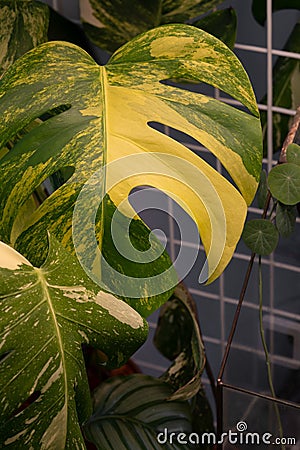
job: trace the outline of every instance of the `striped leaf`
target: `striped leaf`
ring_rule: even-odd
[[[107,365],[116,366],[122,364],[146,338],[147,326],[141,316],[127,304],[109,294],[99,291],[98,286],[91,282],[78,263],[55,239],[51,238],[48,258],[42,268],[35,268],[20,254],[4,243],[0,243],[0,293],[1,337],[0,354],[1,404],[0,447],[10,449],[49,449],[62,450],[86,449],[79,426],[91,415],[91,402],[82,353],[82,344],[90,344],[103,352],[103,359]]]
[[[18,58],[32,48],[42,43],[47,41],[47,35],[49,19],[49,11],[48,6],[37,1],[28,0],[26,1],[14,0],[16,1],[0,0],[0,74],[12,64]]]
[[[0,85],[0,114],[3,119],[0,136],[0,148],[15,137],[25,126],[48,111],[64,105],[63,111],[36,126],[1,159],[0,174],[0,202],[2,240],[13,245],[34,264],[41,264],[47,252],[47,229],[72,252],[72,215],[83,187],[94,176],[98,188],[97,195],[83,203],[78,228],[83,228],[92,206],[111,183],[110,198],[102,202],[96,217],[96,239],[109,259],[110,250],[105,247],[104,234],[109,232],[105,220],[110,220],[114,208],[120,206],[123,214],[128,216],[133,213],[126,201],[131,190],[138,185],[151,185],[169,194],[194,217],[207,253],[209,269],[207,276],[211,282],[223,271],[230,259],[241,234],[248,204],[252,201],[260,177],[261,155],[261,132],[258,110],[248,77],[239,61],[225,45],[207,33],[187,25],[169,25],[154,29],[136,38],[117,51],[106,66],[99,66],[81,49],[71,44],[52,42],[43,45],[26,54],[7,72]],[[74,167],[74,173],[68,181],[51,195],[28,219],[21,232],[15,233],[13,227],[20,209],[37,186],[54,172],[66,166]],[[229,173],[238,189],[194,153],[170,137],[159,132],[147,124],[152,122],[161,123],[190,135],[208,148],[219,159]],[[205,96],[168,85],[160,81],[181,78],[209,83],[227,93],[245,105],[250,114]],[[141,282],[139,295],[143,300],[143,315],[153,310],[149,297],[154,292]],[[88,229],[80,242],[90,256],[93,268],[93,254],[87,242],[92,231]],[[120,273],[127,273],[125,261],[112,263]],[[137,234],[143,230],[141,221],[136,216],[132,222]],[[163,253],[158,273],[163,272],[169,264]],[[156,267],[156,260],[151,267]]]
[[[125,377],[114,377],[103,383],[94,393],[94,413],[83,429],[88,440],[94,443],[100,450],[113,449],[124,450],[151,449],[155,450],[172,449],[185,450],[191,447],[187,443],[187,435],[192,432],[190,410],[188,403],[177,400],[167,402],[173,390],[165,383],[147,375],[135,374]],[[183,435],[181,435],[179,443],[175,436],[179,433],[184,433],[186,444],[182,443]]]
[[[80,0],[80,11],[84,29],[90,40],[101,48],[106,50],[112,52],[139,34],[161,24],[176,23],[181,23],[207,12],[224,1],[222,0],[186,0],[182,1],[174,0],[122,0],[122,2],[114,0]]]

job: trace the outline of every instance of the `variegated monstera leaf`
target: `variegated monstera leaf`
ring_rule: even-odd
[[[89,39],[101,48],[106,50],[112,52],[139,34],[159,25],[170,23],[181,23],[196,17],[208,12],[224,1],[222,0],[124,0],[122,2],[113,0],[80,0],[80,12],[84,29]]]
[[[42,264],[47,253],[47,229],[70,251],[75,251],[82,263],[82,252],[88,255],[83,265],[91,276],[111,292],[134,299],[132,304],[143,315],[149,314],[162,300],[152,304],[148,298],[168,289],[167,277],[159,282],[159,274],[166,271],[169,263],[163,253],[155,262],[145,251],[147,258],[130,258],[122,246],[127,227],[122,218],[133,214],[127,200],[130,191],[136,186],[149,185],[168,193],[195,219],[208,257],[208,266],[201,279],[211,281],[220,275],[230,260],[242,231],[247,208],[255,193],[260,175],[261,157],[261,131],[258,111],[251,85],[242,65],[227,47],[209,34],[188,25],[167,25],[150,31],[136,38],[117,51],[106,66],[98,66],[91,57],[74,45],[58,42],[44,44],[25,55],[7,71],[0,84],[1,149],[4,145],[0,168],[1,184],[0,189],[1,239],[16,248],[35,265]],[[192,136],[217,156],[234,181],[236,187],[207,163],[183,145],[152,127],[151,122],[163,124]],[[65,167],[73,167],[74,174],[34,212],[24,217],[24,209],[31,194],[48,176]],[[242,103],[250,112],[245,112],[203,95],[166,84],[166,80],[179,78],[208,83],[224,91]],[[140,219],[134,216],[129,228],[136,248],[145,250],[145,240],[148,236]],[[122,213],[117,221],[117,230],[112,239],[110,229],[113,213],[117,206]],[[130,289],[122,291],[123,281],[129,275]],[[136,276],[140,276],[138,292],[133,289]],[[102,281],[106,263],[109,282]],[[40,125],[29,127],[35,118],[41,118]],[[109,191],[110,198],[103,196]],[[30,130],[24,135],[26,126]],[[95,230],[90,227],[96,222]],[[154,284],[148,283],[149,276]]]
[[[31,0],[19,1],[14,1],[0,0],[0,75],[18,58],[32,48],[48,40],[47,35],[49,19],[49,11],[48,6],[38,1]]]
[[[0,302],[1,332],[0,375],[1,382],[0,435],[0,447],[10,449],[48,449],[62,450],[86,449],[80,427],[90,416],[92,412],[91,400],[82,351],[82,344],[89,344],[103,351],[103,363],[114,366],[124,363],[133,352],[143,343],[147,335],[147,325],[141,316],[126,303],[103,291],[89,279],[76,260],[52,237],[50,241],[50,249],[47,259],[41,268],[35,268],[21,255],[9,246],[0,242]]]

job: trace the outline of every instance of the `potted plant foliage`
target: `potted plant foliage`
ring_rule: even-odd
[[[174,434],[191,432],[200,425],[193,420],[201,402],[201,375],[206,361],[196,316],[187,293],[179,286],[176,272],[165,249],[128,203],[129,193],[137,186],[152,186],[165,192],[181,205],[196,222],[208,258],[200,274],[201,282],[211,282],[221,274],[229,262],[243,230],[247,209],[256,192],[260,178],[262,155],[262,136],[258,108],[248,76],[237,58],[225,44],[207,32],[186,24],[167,24],[144,31],[116,50],[105,65],[100,65],[79,46],[61,41],[43,43],[48,22],[48,9],[38,2],[15,2],[16,14],[12,20],[8,5],[1,6],[5,24],[22,23],[31,45],[40,44],[20,57],[9,41],[2,58],[4,70],[0,83],[0,174],[1,250],[0,254],[1,342],[1,444],[2,448],[83,449],[87,446],[84,436],[99,448],[163,448],[157,437],[167,429]],[[97,349],[97,362],[108,368],[118,367],[126,362],[147,338],[147,316],[165,303],[164,326],[175,341],[169,318],[177,315],[191,331],[170,350],[162,344],[165,334],[156,338],[173,363],[162,380],[140,375],[112,379],[100,386],[93,396],[94,413],[84,361],[84,352],[87,346]],[[199,141],[219,159],[230,175],[232,183],[180,143],[160,131],[160,124],[182,132]],[[183,84],[174,84],[174,80],[209,83],[240,102],[241,110],[203,95],[186,90]],[[57,181],[52,184],[52,191],[45,194],[45,183]],[[189,448],[187,444],[174,443],[171,448]],[[39,16],[32,14],[32,7],[40,8]]]

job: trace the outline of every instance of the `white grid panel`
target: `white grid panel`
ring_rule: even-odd
[[[267,92],[267,104],[259,104],[260,111],[267,111],[268,129],[268,154],[263,164],[269,169],[278,161],[273,159],[272,136],[272,127],[273,113],[277,112],[293,116],[295,111],[273,105],[273,78],[272,69],[275,57],[284,56],[300,59],[300,54],[282,51],[282,47],[299,15],[296,11],[282,12],[275,16],[272,12],[272,0],[267,0],[267,21],[264,29],[258,26],[251,17],[251,0],[233,0],[229,3],[224,1],[224,6],[233,6],[238,14],[238,22],[241,16],[247,16],[251,22],[250,26],[240,27],[235,50],[245,65],[255,89]],[[216,376],[226,344],[230,324],[238,299],[239,291],[247,262],[250,254],[243,245],[239,245],[230,266],[220,278],[209,287],[201,287],[190,281],[190,276],[188,286],[199,307],[200,321],[202,327],[208,356]],[[296,289],[299,282],[299,253],[294,248],[299,242],[300,220],[297,219],[296,231],[291,241],[282,243],[279,251],[267,258],[262,259],[263,267],[267,275],[264,282],[268,299],[264,303],[263,311],[270,319],[276,332],[276,318],[283,319],[290,323],[300,324],[299,293]],[[159,376],[166,368],[169,363],[158,354],[151,343],[151,339],[156,326],[157,314],[150,318],[150,338],[143,348],[136,354],[135,359],[143,371]],[[47,0],[53,7],[78,22],[78,3],[65,0]],[[170,256],[174,260],[178,245],[193,246],[191,242],[183,242],[177,238],[173,220],[169,218],[167,223],[168,233],[168,245]],[[289,356],[274,353],[274,340],[270,338],[270,350],[277,365],[287,368],[288,372],[292,368],[299,370],[300,361]],[[243,352],[246,356],[255,353],[263,361],[263,354],[260,346],[257,342],[248,344],[239,339],[233,343],[233,348]],[[254,312],[258,324],[258,295],[252,285],[251,293],[246,298],[243,306],[247,323],[247,316]],[[208,152],[200,145],[182,142],[204,158]],[[236,101],[224,97],[215,88],[214,97],[233,105],[238,105]],[[249,208],[249,216],[258,218],[262,212],[255,205]],[[255,63],[255,58],[260,56],[265,58],[263,66]],[[255,86],[259,77],[266,80],[265,85]],[[169,200],[168,205],[170,216],[173,212],[173,203]],[[291,302],[285,301],[284,297],[292,297],[296,295],[296,299]],[[222,173],[221,164],[216,161],[216,168]],[[279,35],[284,32],[280,42]],[[195,271],[194,280],[198,279]],[[278,300],[280,293],[283,298]],[[205,376],[204,382],[209,383]],[[258,99],[261,96],[256,92]],[[295,353],[300,355],[300,350]]]

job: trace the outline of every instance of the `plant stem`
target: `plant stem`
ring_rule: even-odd
[[[248,265],[241,290],[237,306],[230,331],[226,345],[217,380],[217,393],[218,403],[217,412],[218,434],[222,432],[223,423],[222,414],[222,397],[221,389],[223,382],[223,378],[225,369],[229,355],[233,339],[237,325],[242,305],[249,282],[256,254],[252,252]],[[294,140],[298,129],[300,125],[300,104],[297,109],[290,129],[283,144],[280,155],[279,160],[280,163],[286,162],[286,152],[287,148]],[[261,218],[265,219],[267,216],[272,196],[269,190],[268,192],[264,208]],[[280,431],[282,434],[282,427],[279,417]],[[271,377],[271,384],[273,386]],[[276,408],[278,408],[276,404]]]
[[[265,354],[265,359],[267,367],[267,375],[269,387],[272,397],[276,399],[276,395],[274,387],[272,378],[271,363],[269,355],[268,348],[266,343],[264,330],[263,325],[263,291],[262,270],[261,255],[259,255],[258,263],[259,283],[259,314],[260,334],[264,352]],[[274,402],[274,407],[277,421],[279,429],[280,438],[284,437],[283,436],[283,432],[281,420],[278,405]],[[281,448],[283,450],[285,450],[285,447],[282,443]]]
[[[248,265],[247,270],[242,287],[240,294],[238,303],[231,328],[226,347],[218,377],[218,383],[221,383],[229,354],[232,342],[240,313],[243,301],[245,296],[253,266],[254,261],[257,253],[252,253]],[[263,212],[261,218],[264,219],[266,218],[272,196],[268,190],[268,193]]]
[[[292,124],[283,144],[280,155],[279,160],[280,163],[284,163],[287,162],[286,155],[287,148],[292,142],[293,144],[298,129],[300,125],[300,105],[299,105],[294,116]]]

